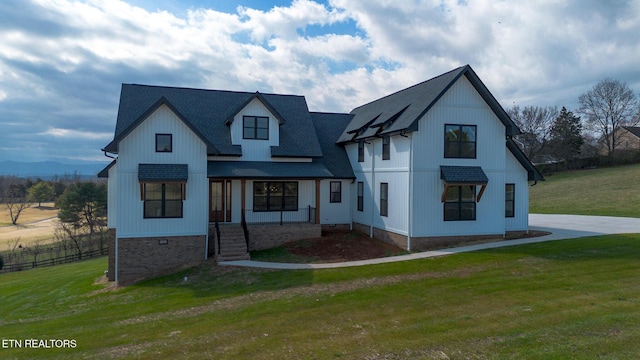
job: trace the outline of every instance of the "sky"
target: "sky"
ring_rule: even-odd
[[[267,0],[0,0],[0,161],[58,161],[68,163],[109,160],[100,150],[113,138],[121,84],[128,83],[269,93],[304,95],[311,111],[348,112],[358,106],[469,63],[504,109],[515,105],[556,106],[577,110],[579,96],[605,77],[625,82],[636,94],[640,94],[640,0],[549,0],[515,1],[479,0]]]

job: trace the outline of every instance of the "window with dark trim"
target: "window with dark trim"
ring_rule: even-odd
[[[444,205],[444,221],[476,220],[476,185],[464,185],[462,186],[450,186],[447,190]]]
[[[143,183],[144,218],[183,218],[183,201],[185,196],[184,192],[185,188],[183,183]]]
[[[385,217],[388,216],[388,183],[381,183],[380,186],[380,215]]]
[[[382,139],[382,160],[389,160],[390,158],[390,137],[388,136],[383,136]]]
[[[243,139],[269,140],[269,118],[260,116],[243,116]]]
[[[172,134],[155,134],[155,140],[156,152],[172,152]]]
[[[515,215],[515,184],[505,184],[505,217],[514,217]]]
[[[358,162],[364,162],[364,141],[359,141],[358,144]]]
[[[445,124],[444,149],[444,158],[476,158],[476,137],[477,125],[461,125]]]
[[[331,181],[330,184],[330,203],[341,203],[341,182],[339,181]]]
[[[364,191],[364,187],[363,182],[358,182],[357,185],[357,211],[363,212]]]
[[[298,182],[254,182],[253,211],[298,211]]]

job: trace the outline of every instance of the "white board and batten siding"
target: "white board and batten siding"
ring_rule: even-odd
[[[272,161],[271,154],[271,146],[279,146],[279,124],[278,120],[264,105],[258,98],[255,98],[237,114],[236,114],[230,127],[232,145],[241,145],[242,149],[242,156],[232,159],[238,161]],[[260,116],[269,118],[269,139],[265,140],[243,139],[243,116]]]
[[[116,206],[118,198],[118,177],[117,173],[118,163],[116,162],[108,171],[108,175],[107,192],[108,196],[107,219],[107,225],[109,229],[117,229],[117,206]]]
[[[528,231],[529,193],[528,175],[526,171],[511,152],[507,150],[506,155],[506,161],[505,184],[508,183],[515,184],[514,211],[514,217],[506,218],[506,231]]]
[[[358,144],[349,144],[345,147],[357,180],[351,185],[353,221],[362,224],[406,235],[408,231],[409,207],[408,208],[409,188],[410,153],[411,138],[400,136],[391,136],[390,141],[390,156],[388,160],[382,160],[382,139],[369,139],[365,145],[364,162],[358,162]],[[381,216],[380,211],[380,183],[388,183],[388,207],[387,216]],[[363,212],[357,210],[357,182],[364,182]]]
[[[167,107],[163,105],[153,113],[120,142],[117,166],[117,206],[116,213],[118,230],[116,235],[120,238],[131,237],[167,236],[206,235],[208,223],[208,190],[206,145]],[[140,186],[138,179],[138,164],[188,164],[188,174],[186,189],[186,199],[183,203],[183,217],[174,219],[145,219],[143,211],[144,205],[141,199]],[[155,134],[172,134],[172,152],[155,152]]]
[[[461,77],[419,122],[419,130],[414,133],[413,150],[413,185],[414,189],[413,200],[413,236],[481,235],[486,234],[502,234],[505,230],[505,156],[507,151],[505,143],[505,127],[465,77]],[[482,198],[476,205],[476,221],[444,221],[444,209],[441,198],[445,183],[440,178],[440,165],[465,166],[481,166],[489,180]],[[444,136],[445,124],[470,125],[477,125],[476,142],[476,159],[444,158]]]
[[[320,223],[332,225],[337,224],[351,224],[351,198],[352,180],[328,179],[326,180],[321,180],[320,187]],[[330,183],[336,181],[341,183],[341,202],[330,202]]]

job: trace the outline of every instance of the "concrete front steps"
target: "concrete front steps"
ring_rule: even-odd
[[[218,254],[215,255],[218,262],[242,260],[250,260],[250,256],[248,252],[243,230],[240,224],[220,224],[220,250]],[[213,229],[215,235],[215,226]]]

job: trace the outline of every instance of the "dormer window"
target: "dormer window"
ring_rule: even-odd
[[[156,134],[155,136],[156,152],[172,152],[172,134]]]
[[[243,139],[269,140],[269,118],[261,116],[243,116]]]

